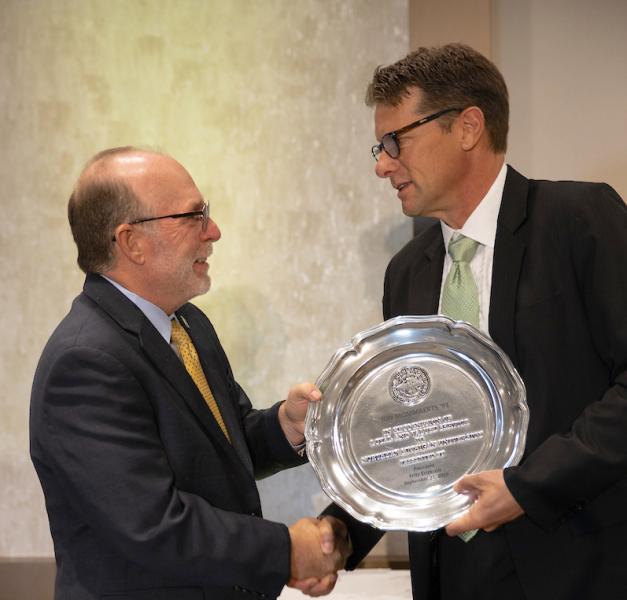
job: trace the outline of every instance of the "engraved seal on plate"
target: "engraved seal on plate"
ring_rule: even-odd
[[[408,367],[406,366],[397,370],[390,379],[389,384],[389,391],[390,395],[394,401],[405,406],[414,406],[423,401],[429,392],[431,387],[431,382],[428,374],[425,369],[415,366]]]

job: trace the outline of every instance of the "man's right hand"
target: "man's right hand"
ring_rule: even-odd
[[[291,540],[291,574],[288,586],[296,588],[309,595],[316,596],[327,594],[332,590],[337,579],[337,571],[343,568],[347,558],[352,551],[345,526],[343,522],[332,517],[325,517],[321,519],[308,518],[302,519],[293,524],[289,529]]]

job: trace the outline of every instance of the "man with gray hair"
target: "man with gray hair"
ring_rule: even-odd
[[[115,598],[127,600],[190,600],[276,597],[287,582],[314,596],[331,590],[348,549],[344,528],[332,519],[301,519],[290,527],[263,519],[255,479],[305,462],[303,428],[308,403],[321,398],[313,383],[294,386],[283,401],[266,410],[255,410],[236,381],[210,320],[188,300],[209,290],[208,260],[221,234],[190,174],[170,156],[127,147],[104,151],[92,159],[82,173],[69,201],[68,218],[78,250],[78,264],[86,274],[84,289],[46,345],[37,369],[32,389],[30,423],[31,455],[43,488],[57,562],[56,599],[65,600]]]
[[[519,466],[466,475],[456,482],[454,489],[475,499],[469,511],[440,532],[408,535],[414,599],[551,600],[627,598],[627,270],[627,208],[615,191],[606,184],[529,180],[505,163],[509,110],[506,84],[495,65],[467,45],[451,44],[442,47],[421,48],[394,64],[377,69],[367,92],[367,103],[373,106],[377,143],[372,149],[377,176],[390,180],[406,216],[435,218],[391,260],[384,279],[383,316],[444,314],[474,323],[505,351],[525,381],[530,417],[525,453]],[[347,565],[352,569],[382,535],[333,507],[326,510],[347,522],[355,550]],[[454,291],[449,284],[454,262],[463,262],[470,268],[464,303],[448,301]],[[461,259],[455,255],[461,244],[465,249]]]

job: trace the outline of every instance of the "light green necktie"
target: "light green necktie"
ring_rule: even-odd
[[[443,288],[441,305],[442,313],[457,320],[465,321],[479,328],[479,310],[478,289],[469,264],[476,252],[479,243],[462,235],[458,235],[449,241],[448,252],[453,262]],[[465,542],[470,541],[476,534],[478,530],[472,530],[461,533],[458,537]]]
[[[476,252],[479,242],[458,234],[449,241],[448,251],[453,263],[443,286],[441,307],[442,313],[456,320],[465,321],[479,328],[479,303],[477,286],[469,264]]]

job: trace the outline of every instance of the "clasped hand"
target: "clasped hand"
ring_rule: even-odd
[[[333,589],[337,580],[337,571],[344,568],[346,560],[352,551],[346,527],[342,521],[325,515],[322,519],[306,518],[302,519],[293,524],[289,529],[291,540],[291,572],[290,579],[287,585],[295,588],[310,596],[319,596],[327,594]]]

